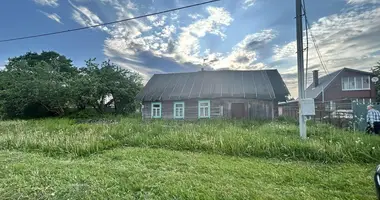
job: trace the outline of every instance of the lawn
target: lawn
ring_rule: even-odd
[[[373,176],[374,169],[380,157],[380,137],[371,136],[339,130],[327,125],[312,124],[309,128],[309,138],[305,142],[299,139],[296,124],[282,121],[266,122],[212,120],[199,122],[172,122],[162,121],[144,122],[136,118],[112,118],[116,123],[78,123],[74,120],[64,119],[55,119],[20,121],[8,121],[0,122],[0,199],[375,199]]]

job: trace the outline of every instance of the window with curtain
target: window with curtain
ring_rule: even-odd
[[[368,76],[361,76],[357,77],[343,77],[342,80],[342,90],[369,90],[370,88],[370,77]]]

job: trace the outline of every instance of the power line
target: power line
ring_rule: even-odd
[[[46,33],[21,37],[16,38],[6,39],[0,40],[0,43],[12,41],[28,39],[47,36],[54,35],[71,32],[83,30],[96,27],[119,23],[137,19],[148,17],[150,16],[162,14],[175,11],[189,8],[198,6],[213,3],[221,0],[212,0],[208,1],[199,3],[176,8],[165,10],[158,12],[153,13],[125,19],[99,24],[72,29],[65,30],[61,31]]]
[[[330,73],[329,72],[324,61],[321,52],[320,54],[320,50],[315,38],[311,30],[309,30],[312,40],[318,55],[320,61],[323,68],[326,73]],[[309,24],[308,21],[307,22],[309,27],[311,26]]]
[[[320,54],[319,46],[318,46],[315,38],[310,28],[311,27],[308,21],[308,19],[306,13],[306,9],[305,0],[303,0],[303,5],[302,5],[305,17],[305,21],[307,30],[310,32],[310,35],[318,56],[323,69],[327,75],[329,72],[324,61],[321,52]],[[308,41],[308,38],[307,39]]]

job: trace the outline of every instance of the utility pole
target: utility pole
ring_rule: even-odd
[[[305,99],[304,82],[304,72],[303,43],[303,27],[302,29],[303,22],[302,18],[303,20],[302,4],[301,0],[296,0],[296,22],[297,30],[296,28],[297,36],[297,54],[298,76],[298,94],[299,98],[298,102],[299,106],[299,123],[300,135],[302,139],[306,139],[306,116],[303,115],[302,109],[302,100]]]

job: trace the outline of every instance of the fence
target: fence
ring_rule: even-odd
[[[367,108],[366,110],[367,104],[360,102],[345,100],[347,101],[327,102],[315,102],[315,116],[310,116],[308,120],[318,122],[328,123],[341,128],[345,128],[355,130],[364,131],[367,125],[366,120]],[[279,105],[279,115],[282,116],[293,118],[298,120],[299,117],[298,112],[298,102],[289,102],[284,104]],[[374,106],[375,109],[380,109],[380,106],[377,102]]]

